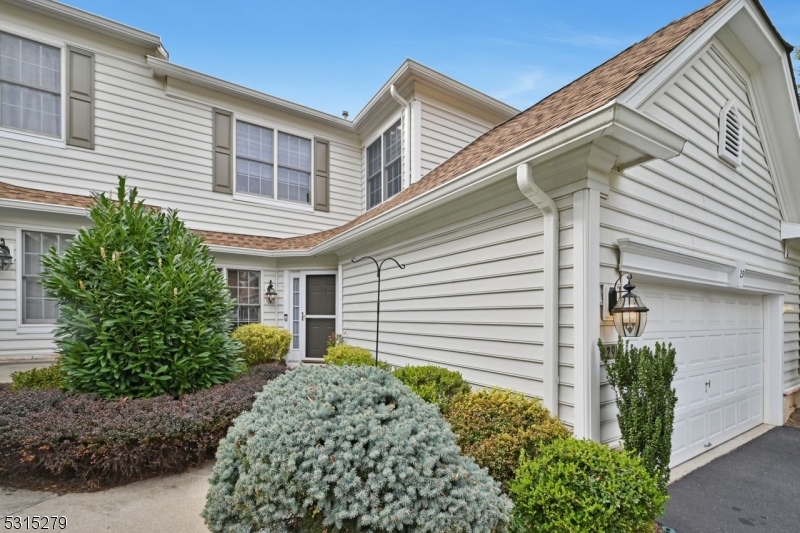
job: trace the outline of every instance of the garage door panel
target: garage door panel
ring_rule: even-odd
[[[671,342],[676,350],[677,373],[673,382],[678,398],[676,406],[673,439],[673,464],[679,464],[760,424],[762,419],[763,352],[762,301],[760,295],[653,285],[647,285],[636,290],[651,310],[645,335],[636,345],[653,345],[655,341]]]

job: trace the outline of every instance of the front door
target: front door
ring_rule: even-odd
[[[327,348],[327,339],[335,332],[336,314],[336,275],[306,275],[305,336],[305,358],[321,358],[325,355]]]

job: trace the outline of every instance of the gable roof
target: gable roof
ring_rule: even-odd
[[[671,23],[645,39],[635,44],[588,73],[542,100],[530,108],[482,135],[418,181],[388,200],[342,226],[312,234],[284,239],[206,231],[197,231],[212,245],[275,251],[297,251],[308,250],[393,209],[546,134],[610,103],[671,52],[732,0],[716,0],[703,8]],[[77,195],[63,195],[59,193],[47,193],[63,198],[56,204],[63,205]],[[41,191],[36,191],[27,197],[42,195]],[[4,188],[0,188],[0,197],[4,197]],[[27,201],[44,201],[31,198]]]

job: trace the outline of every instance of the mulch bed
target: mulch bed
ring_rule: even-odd
[[[800,428],[800,408],[796,408],[785,424],[791,427]]]

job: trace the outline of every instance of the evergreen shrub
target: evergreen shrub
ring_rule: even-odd
[[[327,351],[324,357],[324,364],[338,366],[358,366],[362,365],[371,366],[376,366],[375,357],[368,349],[360,347],[343,344],[336,344],[338,345],[328,347]],[[379,360],[377,366],[382,369],[387,370],[391,367],[386,363]]]
[[[241,342],[243,346],[242,355],[249,366],[266,363],[281,363],[289,351],[292,338],[291,333],[283,328],[257,323],[253,323],[240,326],[234,330],[231,336],[233,340]]]
[[[165,394],[176,396],[229,381],[241,371],[240,346],[229,335],[230,316],[234,305],[227,284],[216,268],[207,246],[180,221],[175,211],[158,212],[137,201],[137,189],[127,190],[124,178],[120,178],[115,200],[104,194],[94,194],[94,204],[88,209],[93,226],[82,229],[62,256],[52,251],[43,258],[44,272],[43,284],[49,296],[57,299],[60,311],[55,332],[65,386],[69,391],[94,393],[106,398],[155,396]]]
[[[531,458],[536,456],[540,447],[557,439],[569,437],[571,432],[556,418],[551,417],[549,412],[538,399],[529,399],[518,393],[506,390],[492,389],[454,396],[444,416],[458,437],[458,443],[464,454],[474,458],[479,465],[488,469],[492,477],[505,485],[513,478],[522,450]]]
[[[432,365],[430,366],[409,366],[395,370],[392,374],[408,386],[425,401],[435,404],[442,410],[446,410],[451,399],[458,394],[471,392],[471,387],[463,378],[459,372],[449,370],[442,367]]]
[[[50,366],[42,368],[35,368],[25,371],[12,372],[11,376],[12,382],[11,388],[14,390],[31,389],[62,389],[63,385],[62,380],[62,371],[59,363],[57,362]]]
[[[496,482],[471,459],[460,455],[456,440],[436,407],[425,402],[389,373],[370,366],[326,366],[308,365],[286,374],[270,383],[258,396],[251,411],[241,414],[219,446],[203,516],[211,532],[269,531],[274,532],[378,532],[485,533],[505,531],[511,504]]]
[[[510,488],[510,494],[515,504],[512,522],[512,532],[522,533],[653,533],[655,519],[663,513],[666,497],[659,491],[656,480],[643,465],[639,457],[624,451],[615,451],[604,445],[587,440],[563,439],[541,448],[537,457],[529,461],[524,455]]]

